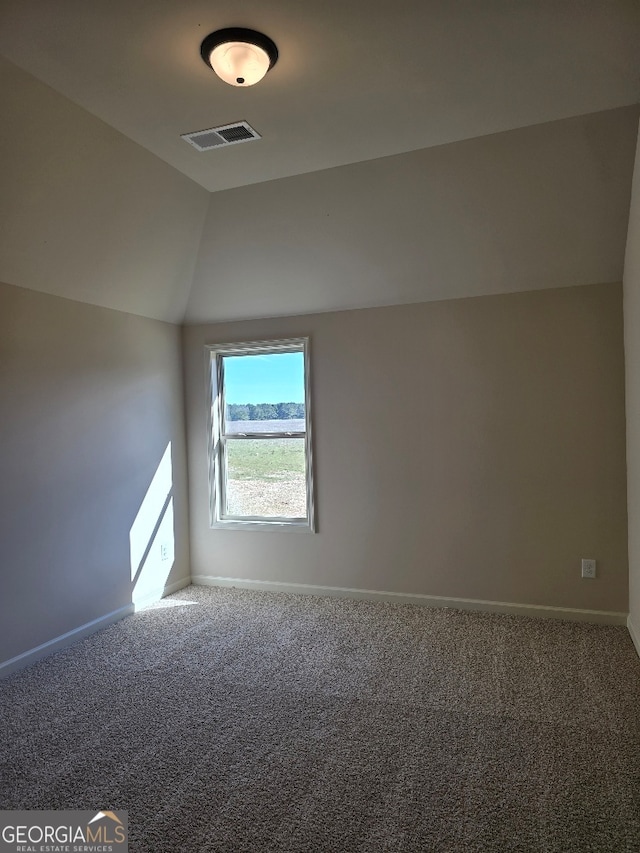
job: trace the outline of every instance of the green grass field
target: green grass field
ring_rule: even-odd
[[[226,445],[227,451],[228,479],[233,480],[261,480],[268,481],[293,479],[292,475],[305,475],[305,457],[304,438],[279,439],[252,439],[228,441]]]

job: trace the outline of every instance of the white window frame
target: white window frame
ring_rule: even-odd
[[[291,339],[206,345],[205,349],[207,405],[207,426],[209,475],[210,527],[219,529],[268,530],[299,530],[315,532],[315,512],[312,443],[309,344],[309,339],[304,337]],[[230,434],[225,433],[223,357],[234,356],[289,353],[302,351],[304,360],[305,413],[305,432],[281,432]],[[227,441],[254,439],[267,440],[279,438],[305,438],[307,518],[251,516],[232,516],[222,512],[226,505],[224,452]]]

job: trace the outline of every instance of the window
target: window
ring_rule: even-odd
[[[210,400],[208,425],[211,526],[253,529],[314,529],[314,515],[309,387],[308,338],[291,340],[207,346],[207,363]]]

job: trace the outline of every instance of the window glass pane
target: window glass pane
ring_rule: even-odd
[[[223,357],[225,417],[226,434],[234,434],[252,432],[305,432],[305,410],[304,357],[302,352],[272,353]]]
[[[226,492],[227,514],[237,516],[253,516],[306,518],[307,513],[306,502],[305,451],[305,438],[279,438],[271,439],[230,440],[225,443],[227,467]]]

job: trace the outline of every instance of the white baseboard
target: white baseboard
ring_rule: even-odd
[[[169,595],[174,593],[190,585],[192,581],[190,577],[186,577],[149,592],[139,599],[136,600],[133,604],[135,611],[142,609],[150,604],[154,603]]]
[[[632,620],[630,614],[628,615],[626,624],[633,643],[638,654],[640,657],[640,632]]]
[[[616,625],[627,625],[627,613],[533,605],[491,601],[414,594],[291,583],[274,582],[210,576],[194,575],[191,580],[194,585],[228,587],[270,592],[279,592],[393,602],[440,608],[451,608],[511,614],[531,617]]]
[[[196,575],[190,578],[184,578],[167,585],[159,591],[157,597],[152,594],[145,598],[156,600],[191,585],[229,587],[259,591],[336,597],[410,604],[438,608],[450,608],[511,614],[532,617],[616,625],[626,625],[637,652],[640,657],[640,632],[627,613],[556,607],[425,595],[327,586]],[[129,604],[12,658],[0,663],[0,679],[28,666],[54,652],[68,647],[74,643],[126,617],[144,605],[139,603]]]
[[[44,657],[67,647],[84,638],[133,613],[134,609],[133,604],[128,604],[116,610],[27,651],[4,662],[0,663],[0,679],[7,676],[34,663]]]
[[[193,584],[190,576],[186,577],[178,580],[164,587],[164,593],[163,597],[174,593]]]

